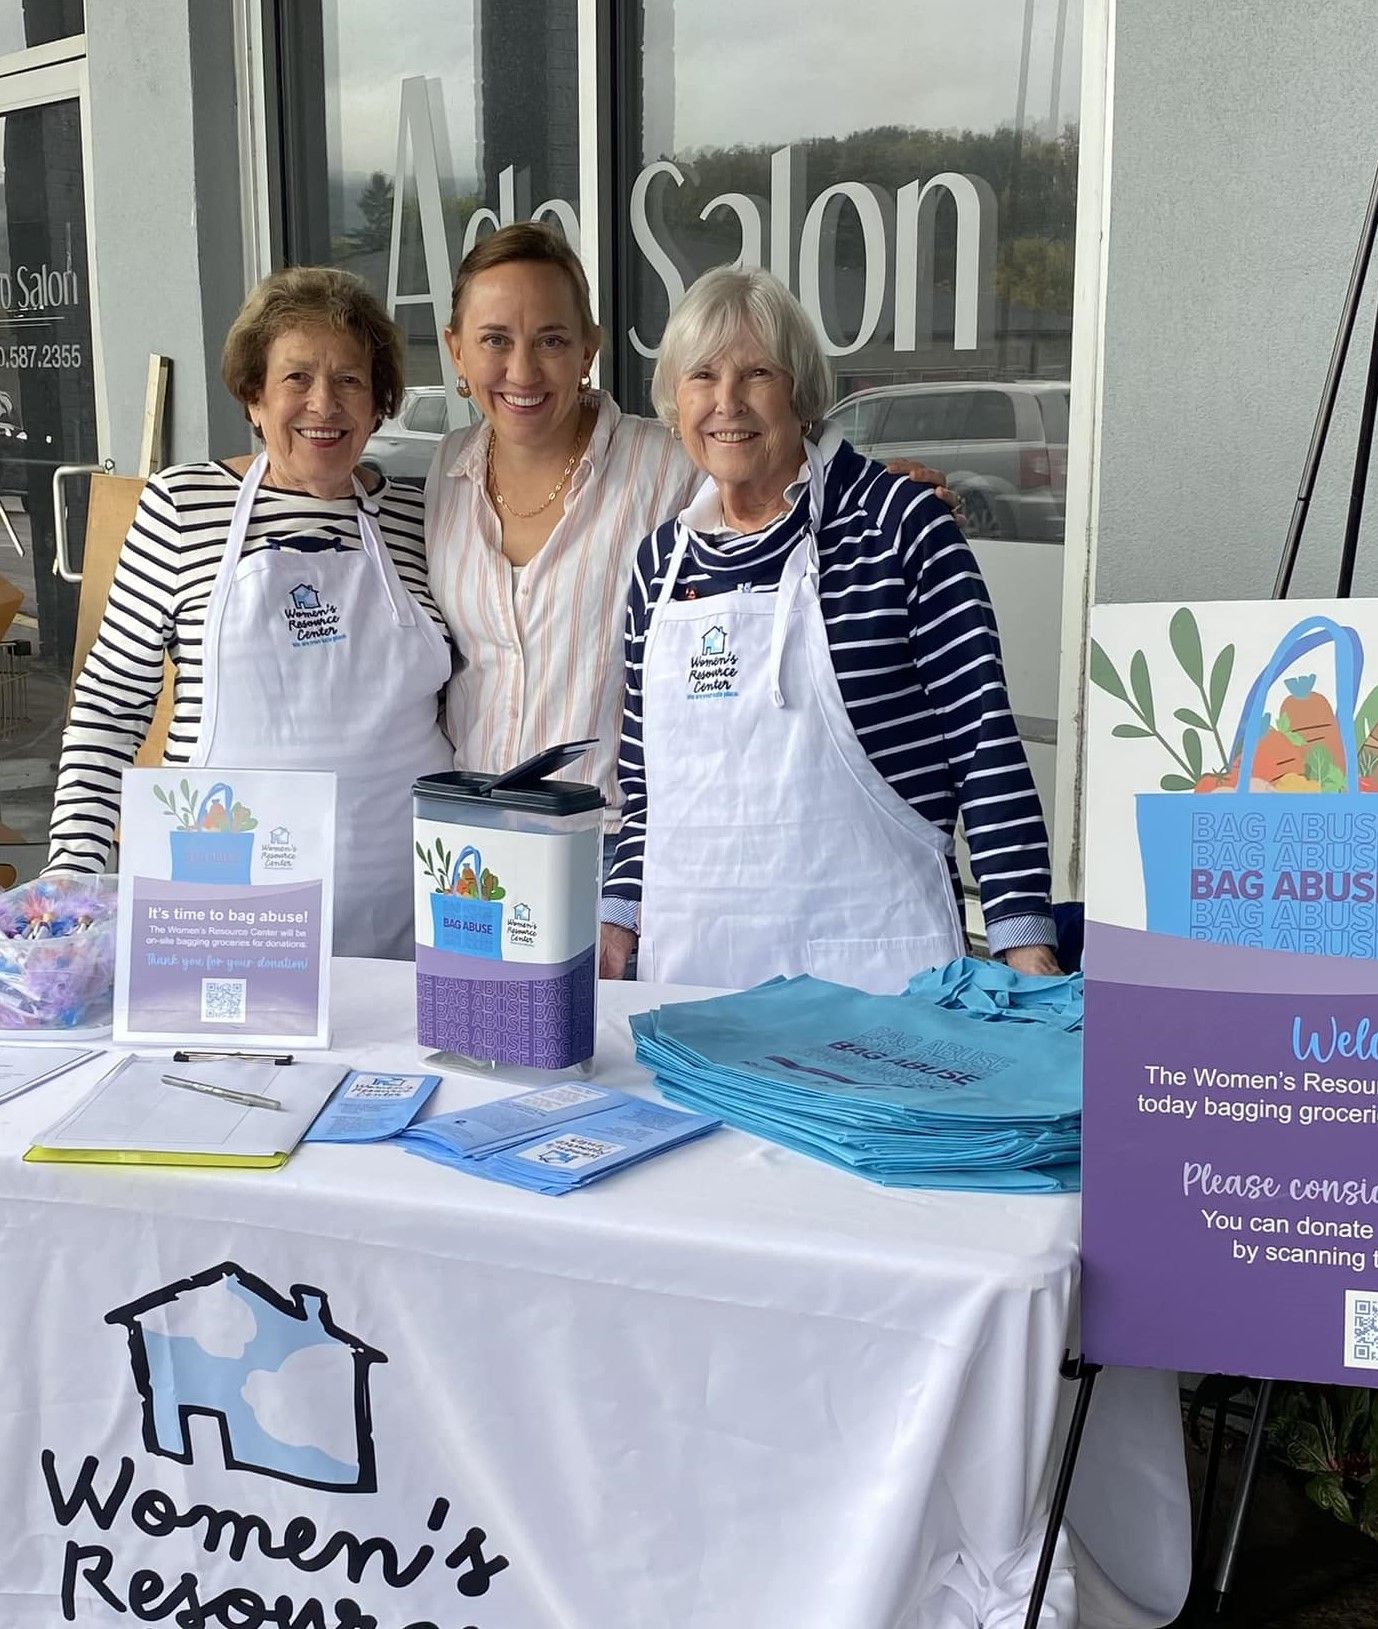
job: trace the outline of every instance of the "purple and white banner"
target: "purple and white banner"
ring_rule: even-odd
[[[122,1042],[321,1046],[328,1043],[328,989],[334,861],[334,778],[333,774],[162,769],[126,771],[122,791],[118,946],[115,1003],[115,1040]]]
[[[1371,601],[1103,606],[1093,611],[1088,726],[1087,890],[1083,1243],[1083,1350],[1097,1362],[1378,1386],[1378,612]]]

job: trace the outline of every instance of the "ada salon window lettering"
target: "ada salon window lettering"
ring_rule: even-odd
[[[738,655],[729,649],[725,629],[715,624],[702,635],[700,653],[691,657],[688,674],[688,699],[729,699],[737,696]]]

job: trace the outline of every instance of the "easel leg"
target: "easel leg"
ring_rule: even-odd
[[[1024,1623],[1024,1629],[1036,1629],[1043,1605],[1091,1399],[1092,1389],[1102,1366],[1064,1356],[1060,1374],[1065,1378],[1078,1380],[1078,1391],[1053,1493],[1047,1524]]]
[[[1229,1526],[1216,1574],[1214,1590],[1214,1610],[1218,1614],[1223,1611],[1231,1588],[1241,1539],[1253,1493],[1265,1434],[1273,1384],[1269,1379],[1261,1383],[1255,1405],[1254,1415],[1241,1466],[1240,1479],[1232,1506]]]
[[[1192,1567],[1193,1580],[1199,1578],[1204,1566],[1208,1547],[1224,1441],[1229,1399],[1222,1386],[1213,1411],[1210,1440],[1193,1542]]]

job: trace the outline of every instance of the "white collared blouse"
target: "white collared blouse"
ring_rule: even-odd
[[[546,544],[516,573],[502,552],[500,522],[486,492],[485,471],[491,429],[485,424],[453,432],[443,440],[426,482],[425,513],[429,583],[462,656],[446,697],[446,721],[459,769],[499,772],[556,743],[596,736],[599,746],[564,772],[565,778],[597,784],[608,801],[607,829],[616,831],[621,800],[617,772],[625,677],[623,637],[629,585],[637,548],[645,536],[682,508],[703,479],[680,445],[660,423],[622,413],[606,392],[594,392],[598,415],[587,449],[571,477],[560,518]]]

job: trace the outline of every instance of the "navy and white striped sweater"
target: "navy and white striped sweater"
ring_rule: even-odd
[[[949,835],[963,818],[992,952],[1056,941],[1050,910],[1047,836],[1037,795],[1007,699],[995,620],[974,557],[946,507],[929,489],[895,476],[842,441],[828,466],[820,547],[820,597],[833,664],[849,719],[874,766],[914,809]],[[649,606],[655,602],[674,544],[674,522],[666,522],[642,542],[636,558],[626,620],[627,688],[619,766],[624,802],[616,859],[604,888],[604,919],[634,927],[640,896],[648,803],[642,742],[643,656]],[[806,491],[785,521],[755,535],[692,539],[673,594],[702,598],[743,587],[770,591],[809,517]]]

